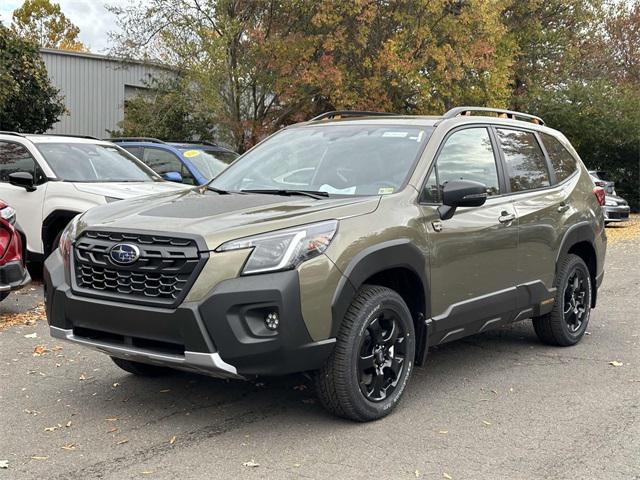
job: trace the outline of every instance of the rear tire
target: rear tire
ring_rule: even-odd
[[[117,366],[129,373],[139,376],[153,377],[165,375],[170,373],[171,369],[164,367],[126,360],[115,357],[110,357]]]
[[[589,321],[591,308],[592,286],[590,273],[584,261],[576,255],[570,254],[562,261],[556,280],[556,292],[553,310],[547,314],[532,319],[535,332],[540,340],[546,344],[558,346],[569,346],[577,344],[583,337]]]
[[[317,373],[315,378],[317,394],[322,405],[337,416],[361,422],[379,419],[389,414],[397,404],[404,391],[412,372],[415,354],[415,334],[411,313],[400,295],[386,287],[365,285],[357,293],[344,318],[338,334],[335,349],[325,364]]]

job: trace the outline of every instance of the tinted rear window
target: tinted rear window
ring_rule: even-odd
[[[557,181],[561,182],[573,174],[577,169],[577,164],[576,160],[570,152],[553,136],[546,134],[540,134],[550,159],[556,175]]]
[[[507,129],[496,129],[507,166],[511,191],[516,192],[550,186],[549,174],[545,157],[533,133],[521,130]]]

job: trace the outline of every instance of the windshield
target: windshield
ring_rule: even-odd
[[[182,148],[180,150],[185,157],[189,159],[202,176],[209,180],[219,175],[231,163],[238,157],[237,153],[212,150],[194,149]]]
[[[285,130],[273,136],[247,153],[211,183],[212,187],[224,190],[299,190],[322,191],[330,194],[353,195],[376,195],[393,193],[402,187],[412,171],[417,158],[434,128],[423,126],[349,125],[326,125],[296,128]]]
[[[56,176],[65,181],[76,182],[142,182],[161,181],[160,177],[141,163],[131,155],[116,146],[109,145],[82,143],[41,143],[36,146],[54,172]]]

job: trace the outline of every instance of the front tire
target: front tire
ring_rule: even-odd
[[[328,410],[338,416],[361,422],[379,419],[389,414],[397,404],[409,380],[413,368],[415,353],[415,336],[412,316],[405,302],[395,291],[385,287],[365,285],[357,293],[345,316],[338,334],[335,349],[325,364],[316,374],[316,390],[321,403]]]
[[[584,261],[576,255],[570,254],[563,261],[559,269],[556,281],[556,295],[553,310],[549,313],[532,319],[535,332],[541,341],[549,345],[562,346],[569,346],[577,344],[583,337],[587,327],[590,316],[591,306],[592,286],[590,273]]]
[[[171,372],[171,369],[164,367],[127,360],[115,357],[110,357],[115,364],[123,370],[136,376],[153,377],[165,375]]]

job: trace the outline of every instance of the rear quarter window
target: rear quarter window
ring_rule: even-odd
[[[500,128],[496,130],[507,168],[511,192],[517,192],[541,188],[550,186],[550,178],[545,156],[533,133],[522,130]]]
[[[541,135],[542,141],[546,149],[556,175],[557,182],[561,182],[572,175],[577,169],[577,162],[574,156],[554,137],[550,135],[542,133]]]

